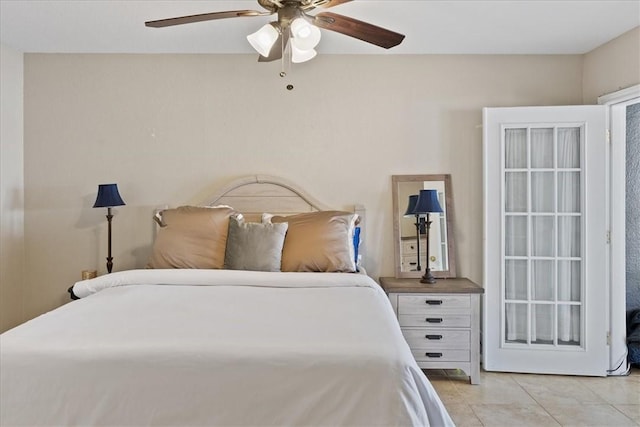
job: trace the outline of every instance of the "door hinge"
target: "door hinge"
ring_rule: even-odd
[[[607,144],[609,144],[610,146],[611,142],[610,131],[608,128],[606,131],[606,140]]]
[[[609,244],[611,243],[611,232],[608,230],[606,233],[606,243]]]
[[[611,344],[611,335],[610,331],[607,331],[606,338],[606,342],[609,347]]]

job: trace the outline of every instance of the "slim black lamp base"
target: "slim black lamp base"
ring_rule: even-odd
[[[108,213],[106,217],[108,221],[108,255],[106,259],[108,264],[106,264],[108,273],[112,272],[113,265],[112,248],[112,220],[113,216],[111,212],[111,207],[108,207]]]
[[[430,239],[429,241],[430,230],[430,226],[432,222],[429,218],[429,213],[427,213],[426,220],[426,260],[425,273],[422,277],[420,281],[421,283],[432,284],[436,283],[436,278],[432,275],[429,264],[430,260],[429,251],[429,247]]]
[[[435,278],[432,274],[430,268],[427,268],[427,269],[424,275],[422,276],[420,281],[421,283],[432,284],[436,283],[436,279]]]

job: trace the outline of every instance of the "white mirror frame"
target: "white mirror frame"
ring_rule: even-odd
[[[401,212],[405,209],[408,201],[399,199],[400,196],[399,185],[403,183],[434,181],[444,182],[445,198],[447,245],[447,252],[448,270],[430,270],[434,277],[439,278],[449,278],[456,277],[455,241],[453,230],[453,218],[454,214],[453,203],[453,196],[451,186],[451,174],[442,174],[438,175],[392,175],[392,184],[393,220],[394,242],[395,268],[395,278],[421,278],[425,271],[402,271],[402,251],[401,220],[403,216]]]

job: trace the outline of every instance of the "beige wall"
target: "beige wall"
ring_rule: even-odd
[[[583,76],[583,98],[584,104],[597,104],[597,97],[640,83],[640,27],[636,27],[620,36],[584,55]]]
[[[23,123],[23,55],[0,43],[0,333],[20,323],[23,319],[22,305],[24,290],[24,224]]]
[[[115,270],[143,267],[149,254],[153,228],[151,213],[156,206],[204,202],[213,189],[234,178],[255,173],[278,175],[295,182],[324,203],[341,208],[360,202],[367,207],[366,266],[372,277],[394,274],[392,231],[391,174],[452,174],[459,273],[480,282],[482,275],[482,240],[481,107],[490,106],[579,104],[582,99],[582,56],[320,56],[308,63],[294,66],[287,78],[279,78],[280,63],[258,64],[254,55],[88,55],[26,54],[25,61],[25,178],[27,278],[27,314],[33,316],[67,301],[66,288],[80,277],[81,269],[105,270],[106,224],[104,209],[91,209],[98,183],[117,182],[127,206],[118,208],[113,223]],[[292,92],[284,88],[289,82],[296,86]]]

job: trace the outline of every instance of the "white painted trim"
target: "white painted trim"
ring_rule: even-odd
[[[625,375],[628,371],[628,365],[624,362],[627,353],[626,338],[626,214],[626,106],[640,102],[640,84],[598,97],[598,104],[608,106],[608,121],[610,136],[610,230],[611,234],[610,261],[610,331],[610,360],[609,375]]]
[[[600,96],[597,100],[599,105],[611,105],[618,104],[623,102],[632,100],[640,97],[640,84],[638,84],[618,91]]]

